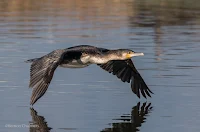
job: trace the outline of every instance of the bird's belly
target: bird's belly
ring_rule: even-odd
[[[90,63],[84,63],[80,60],[73,60],[73,61],[61,64],[60,67],[69,68],[82,68],[86,67],[90,65]]]

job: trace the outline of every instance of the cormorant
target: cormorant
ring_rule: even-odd
[[[91,64],[96,64],[103,69],[116,76],[124,82],[131,83],[131,88],[134,93],[140,98],[140,92],[146,99],[146,95],[151,97],[150,93],[154,94],[148,87],[139,73],[136,69],[131,59],[132,57],[137,56],[141,56],[145,54],[141,53],[135,53],[134,51],[127,49],[120,49],[112,50],[86,45],[79,45],[81,46],[76,46],[64,49],[58,49],[53,51],[48,54],[38,58],[28,60],[25,62],[32,62],[30,70],[30,80],[29,87],[33,88],[30,104],[32,105],[40,98],[44,95],[52,79],[55,70],[58,66],[66,68],[83,68],[88,66]]]

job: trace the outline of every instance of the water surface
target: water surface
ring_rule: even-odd
[[[157,0],[125,0],[121,1],[117,0],[102,1],[96,0],[43,0],[39,1],[27,0],[0,0],[0,7],[0,104],[1,108],[0,117],[0,131],[7,132],[45,131],[60,132],[70,131],[77,132],[112,131],[116,132],[121,131],[142,131],[163,132],[173,131],[177,132],[199,131],[200,117],[199,89],[200,69],[200,43],[200,2],[196,0],[189,1],[185,0],[171,0],[167,1]],[[29,72],[30,64],[23,63],[26,60],[44,55],[55,49],[65,48],[81,44],[85,44],[107,48],[128,48],[138,52],[144,52],[145,56],[141,57],[135,57],[133,61],[150,89],[155,93],[151,99],[138,99],[131,91],[130,84],[124,83],[95,65],[82,69],[70,69],[58,68],[55,73],[54,78],[46,94],[31,109],[29,104],[31,91],[28,87],[29,79]],[[42,124],[40,129],[28,126],[39,123]]]

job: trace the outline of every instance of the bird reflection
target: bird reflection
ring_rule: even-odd
[[[138,127],[141,127],[142,123],[144,123],[146,120],[146,116],[151,112],[153,107],[152,108],[151,103],[149,103],[147,104],[146,102],[142,104],[141,108],[140,105],[140,101],[137,105],[132,108],[131,115],[127,114],[129,115],[122,115],[119,119],[115,119],[113,120],[118,120],[121,122],[113,123],[112,122],[112,127],[110,128],[106,128],[101,131],[102,132],[135,132],[139,131]]]
[[[53,128],[48,127],[48,126],[47,122],[46,122],[44,117],[37,114],[37,110],[36,112],[33,108],[30,108],[30,113],[32,117],[32,121],[30,121],[29,125],[30,123],[30,132],[51,132],[49,131]]]
[[[117,120],[120,122],[112,123],[112,128],[106,128],[101,131],[102,132],[135,132],[139,131],[139,127],[141,127],[142,123],[144,123],[146,120],[147,115],[151,112],[153,107],[152,108],[151,103],[146,103],[146,102],[141,105],[140,106],[140,101],[137,105],[132,108],[131,114],[126,114],[122,115],[119,119],[114,119],[115,121]],[[32,117],[32,121],[30,121],[30,132],[51,132],[49,131],[53,128],[49,127],[44,117],[37,114],[37,110],[36,112],[33,108],[30,108],[30,113]]]

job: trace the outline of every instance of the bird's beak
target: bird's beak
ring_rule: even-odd
[[[129,58],[136,56],[143,56],[145,54],[143,53],[134,53],[136,52],[129,54],[128,53],[126,57]]]
[[[144,56],[144,53],[134,53],[133,52],[132,57],[137,56]]]
[[[133,52],[135,53],[127,54],[126,56],[128,59],[135,56],[143,56],[145,54],[143,53],[137,53]]]

